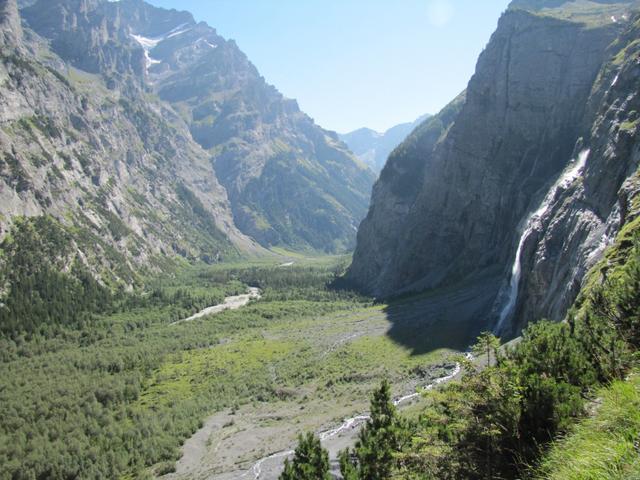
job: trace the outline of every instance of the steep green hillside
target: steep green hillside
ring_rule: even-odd
[[[640,459],[638,441],[640,434],[640,376],[637,371],[632,372],[626,381],[615,381],[612,385],[597,392],[596,399],[591,407],[594,413],[592,417],[579,423],[567,437],[557,442],[545,457],[536,478],[554,480],[630,480],[640,478]]]
[[[0,284],[4,285],[5,291],[0,309],[0,330],[4,336],[15,338],[22,334],[32,335],[38,332],[47,337],[52,335],[56,328],[88,326],[92,313],[103,313],[111,310],[113,297],[111,291],[97,282],[83,264],[74,254],[71,235],[51,217],[36,217],[32,219],[17,219],[11,231],[0,244]]]

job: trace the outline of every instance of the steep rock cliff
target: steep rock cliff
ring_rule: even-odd
[[[385,291],[377,282],[384,282],[385,272],[392,268],[395,254],[404,248],[404,231],[407,226],[406,221],[420,192],[425,171],[431,168],[435,149],[453,123],[464,102],[464,93],[437,115],[427,120],[412,133],[390,156],[373,189],[371,206],[367,216],[360,226],[358,233],[358,242],[353,263],[348,273],[348,278],[360,287],[373,294],[387,294],[395,291],[391,289]]]
[[[640,16],[636,15],[631,20],[629,27],[609,49],[610,59],[603,67],[594,86],[585,117],[589,130],[576,149],[589,153],[580,178],[558,194],[551,207],[539,221],[532,235],[526,239],[520,260],[525,274],[519,287],[520,302],[514,311],[515,319],[509,326],[511,332],[515,332],[532,320],[543,317],[561,320],[579,291],[585,274],[595,263],[620,229],[637,214],[640,186],[638,171],[640,163],[640,146],[638,139],[640,113]]]
[[[558,177],[586,145],[580,138],[589,136],[595,111],[600,109],[593,90],[610,55],[609,45],[624,31],[632,2],[601,5],[591,2],[523,2],[517,2],[501,18],[496,32],[479,59],[476,72],[469,84],[463,105],[436,146],[428,142],[416,151],[394,153],[388,164],[405,165],[408,172],[394,173],[387,165],[374,189],[370,211],[360,230],[353,264],[346,278],[364,291],[381,296],[441,287],[477,278],[494,283],[496,295],[508,285],[515,254],[523,229],[523,223],[538,206]],[[565,280],[548,278],[550,266],[538,261],[540,266],[536,274],[527,264],[523,269],[523,286],[538,274],[548,279],[544,282],[538,281],[539,291],[519,296],[517,310],[522,316],[561,315],[574,292],[553,291],[553,283]],[[522,307],[528,295],[532,300],[541,290],[556,298],[540,308]],[[490,325],[500,311],[506,293],[498,296],[494,312],[485,311],[479,321]],[[400,191],[412,192],[403,203],[391,189],[402,175],[407,179]],[[608,186],[614,198],[621,180],[618,175]],[[574,269],[573,282],[580,282],[583,266]],[[569,232],[565,231],[549,238],[552,244]],[[406,147],[416,143],[416,138],[407,141]]]
[[[0,46],[16,46],[21,42],[22,36],[22,29],[17,4],[15,0],[0,0]]]

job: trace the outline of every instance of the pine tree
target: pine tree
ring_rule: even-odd
[[[494,362],[497,357],[497,351],[500,345],[500,340],[490,332],[482,332],[477,339],[476,344],[472,347],[472,351],[475,356],[478,357],[486,355],[487,366],[491,366],[491,357],[493,353]]]
[[[329,474],[329,460],[327,451],[322,448],[320,441],[314,434],[309,432],[305,435],[300,435],[298,438],[299,443],[295,451],[293,461],[285,460],[285,465],[284,470],[280,477],[280,480],[328,480],[332,477]]]
[[[340,460],[341,472],[345,480],[382,480],[390,477],[394,461],[394,457],[400,450],[405,441],[403,425],[397,415],[396,409],[391,399],[389,383],[385,379],[379,389],[374,392],[371,402],[371,417],[367,424],[360,433],[358,442],[353,450],[348,449],[340,453]]]

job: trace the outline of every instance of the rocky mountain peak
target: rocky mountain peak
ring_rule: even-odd
[[[427,114],[420,117],[413,122],[402,123],[390,128],[384,132],[378,132],[369,128],[363,128],[344,134],[339,135],[339,138],[346,143],[349,148],[356,154],[361,161],[369,166],[376,173],[380,172],[384,166],[391,152],[419,125],[431,116]]]
[[[240,251],[264,251],[256,244],[336,252],[353,248],[356,227],[366,212],[373,176],[332,133],[322,129],[266,80],[233,41],[224,39],[205,23],[197,23],[190,13],[154,7],[141,0],[19,0],[25,31],[23,58],[9,58],[0,67],[0,76],[10,88],[0,89],[0,112],[9,122],[6,140],[0,131],[0,155],[6,145],[9,162],[0,162],[0,234],[14,216],[47,213],[66,220],[65,210],[76,215],[71,223],[106,238],[105,250],[116,247],[133,272],[154,256],[218,261]],[[15,1],[3,1],[4,25],[20,25]],[[39,143],[28,141],[37,132],[42,133]],[[61,189],[69,193],[64,196],[50,193]],[[17,156],[8,147],[16,145]]]
[[[118,17],[126,27],[136,34],[151,38],[160,37],[171,32],[175,32],[178,27],[192,27],[196,25],[195,19],[191,13],[186,11],[169,10],[153,6],[141,0],[122,0],[118,2],[108,2],[104,7],[104,14],[112,17]]]

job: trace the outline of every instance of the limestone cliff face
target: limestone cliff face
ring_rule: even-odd
[[[540,221],[534,233],[526,242],[521,259],[525,274],[520,285],[520,300],[511,327],[515,332],[529,321],[543,317],[561,320],[579,292],[584,275],[600,258],[604,250],[620,229],[638,213],[640,149],[638,134],[640,123],[640,47],[637,40],[640,36],[640,15],[631,19],[628,28],[609,49],[610,60],[605,63],[594,86],[585,117],[589,129],[575,150],[590,151],[581,178],[559,193],[552,206]]]
[[[130,38],[122,19],[117,16],[110,20],[106,14],[111,8],[112,3],[99,0],[50,0],[38,2],[22,11],[23,16],[31,28],[50,42],[52,49],[63,59],[75,67],[87,72],[103,76],[109,88],[114,89],[119,81],[123,85],[126,80],[141,83],[145,71],[145,53],[135,47]]]
[[[504,14],[494,35],[480,58],[460,110],[435,146],[419,133],[393,156],[375,187],[370,211],[359,232],[354,261],[347,278],[366,292],[381,296],[441,287],[478,278],[492,278],[497,294],[502,284],[508,283],[523,223],[540,202],[556,179],[587,142],[578,140],[595,134],[601,139],[602,131],[593,130],[593,114],[601,109],[593,88],[602,78],[601,70],[611,56],[609,45],[623,32],[629,20],[621,20],[629,5],[616,5],[619,21],[565,9],[563,2],[540,2],[535,9],[519,3]],[[565,219],[558,222],[555,234],[550,233],[533,270],[530,263],[523,262],[522,292],[517,309],[521,317],[563,314],[575,293],[575,286],[568,292],[552,291],[565,280],[555,270],[561,260],[546,261],[544,250],[555,248],[565,234],[572,238]],[[598,213],[601,222],[606,223],[611,200],[616,198],[622,173],[611,179],[601,171],[594,170],[592,181],[600,184],[601,198],[588,191],[589,200],[598,198],[605,204]],[[585,267],[584,263],[572,269],[572,281],[579,283]],[[618,170],[623,171],[627,155],[615,163]],[[487,311],[481,321],[492,324],[491,312]],[[543,306],[538,300],[543,291],[549,298]],[[404,202],[398,202],[398,192],[408,192]],[[577,252],[573,244],[561,248]],[[531,245],[527,245],[523,257],[530,253]],[[590,231],[580,235],[599,237]],[[394,192],[393,184],[404,185]]]

